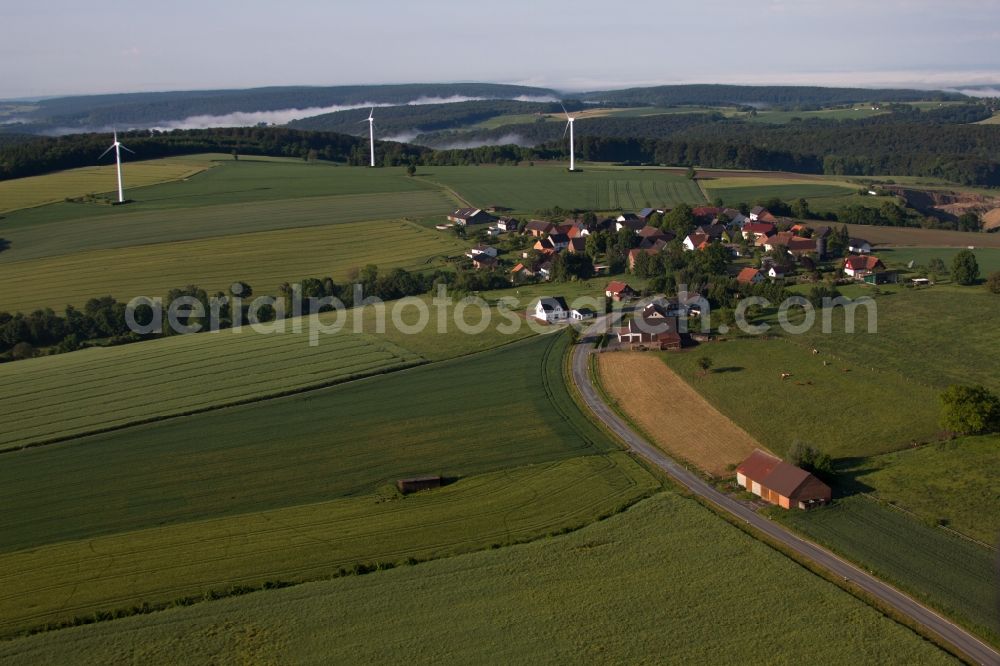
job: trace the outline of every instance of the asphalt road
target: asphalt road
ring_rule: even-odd
[[[609,428],[634,452],[666,472],[669,476],[692,492],[757,529],[833,574],[850,582],[936,634],[944,641],[954,646],[977,663],[987,665],[1000,665],[1000,653],[965,630],[903,593],[814,543],[803,539],[717,490],[699,477],[680,465],[637,433],[605,403],[592,383],[589,371],[589,361],[596,339],[620,314],[600,316],[581,336],[579,343],[573,349],[571,363],[572,377],[584,401],[597,417]]]

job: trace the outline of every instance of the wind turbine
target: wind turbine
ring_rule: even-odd
[[[98,159],[101,159],[114,148],[115,152],[117,170],[118,202],[120,204],[124,203],[122,176],[121,159],[121,150],[123,149],[133,154],[136,154],[118,141],[116,131],[115,131],[112,145],[106,150],[101,155]]]
[[[569,171],[575,171],[574,139],[574,133],[573,131],[575,118],[570,115],[563,104],[560,103],[567,119],[567,124],[564,130],[563,138],[565,136],[568,129],[569,135],[569,142],[570,162]]]
[[[374,137],[373,122],[373,115],[374,107],[372,107],[368,119],[360,121],[362,123],[367,121],[369,123],[370,145],[370,167],[375,167]]]

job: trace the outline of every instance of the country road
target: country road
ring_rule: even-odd
[[[598,318],[580,337],[579,343],[572,348],[571,367],[572,378],[583,400],[593,413],[634,452],[659,468],[690,491],[746,523],[836,576],[846,580],[928,629],[978,663],[993,666],[1000,665],[1000,653],[965,630],[903,593],[818,545],[799,537],[783,527],[749,509],[712,486],[676,462],[637,433],[606,404],[592,383],[589,370],[593,344],[599,334],[607,330],[622,313],[613,313]]]

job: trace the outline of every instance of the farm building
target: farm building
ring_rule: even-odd
[[[569,309],[563,297],[541,297],[536,305],[535,310],[534,317],[542,321],[549,322],[557,322],[566,320],[569,315]]]
[[[486,224],[495,222],[496,218],[482,210],[477,208],[460,208],[448,215],[447,219],[452,222],[461,226],[465,226],[475,224]]]
[[[439,487],[442,485],[442,476],[424,476],[397,480],[396,484],[397,488],[401,493],[406,494]]]
[[[870,273],[864,277],[864,282],[871,285],[894,284],[898,282],[898,273],[895,271],[890,270],[886,271],[881,271]]]
[[[766,501],[786,509],[794,508],[807,509],[829,503],[832,496],[830,487],[803,469],[796,467],[758,449],[738,466],[736,472],[737,484]]]
[[[611,281],[606,287],[605,293],[607,297],[616,302],[626,300],[635,296],[636,292],[627,283],[619,281]]]

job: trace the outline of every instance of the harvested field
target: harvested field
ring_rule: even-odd
[[[600,379],[605,390],[620,409],[665,451],[678,458],[691,462],[703,470],[717,476],[725,475],[727,465],[740,463],[755,448],[763,448],[748,434],[715,408],[655,355],[644,353],[617,352],[602,354],[598,357]]]

